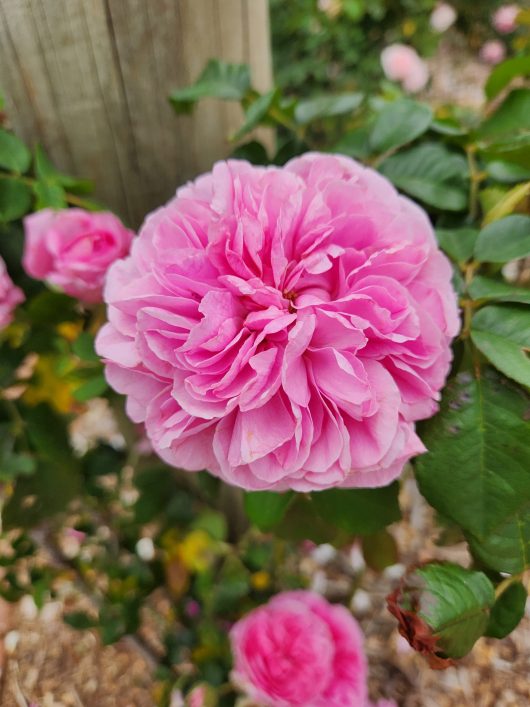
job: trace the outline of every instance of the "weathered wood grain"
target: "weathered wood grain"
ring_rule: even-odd
[[[213,161],[228,153],[227,136],[239,126],[240,107],[207,100],[190,116],[175,116],[166,98],[171,91],[192,81],[211,57],[250,64],[255,86],[263,91],[272,84],[267,0],[0,0],[0,90],[5,94],[8,114],[14,128],[27,142],[40,142],[62,170],[94,179],[98,197],[136,227],[146,213],[167,199],[178,185],[209,167]]]

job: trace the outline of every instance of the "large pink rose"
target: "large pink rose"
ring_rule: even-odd
[[[364,653],[362,632],[354,618],[345,607],[331,604],[317,594],[307,591],[293,591],[277,595],[266,605],[255,609],[235,624],[230,635],[234,660],[233,681],[254,700],[267,707],[367,707],[367,667]]]
[[[23,264],[28,274],[36,279],[43,280],[58,287],[68,294],[87,303],[101,302],[103,286],[107,270],[114,261],[127,255],[134,234],[124,226],[115,215],[105,212],[88,212],[81,209],[73,208],[57,211],[44,209],[28,216],[24,220],[24,225],[26,237]]]
[[[127,413],[135,422],[144,421],[155,451],[170,464],[191,471],[205,469],[243,488],[308,491],[323,488],[385,485],[398,476],[407,459],[425,450],[414,430],[414,421],[433,415],[451,361],[450,342],[459,325],[449,263],[439,251],[427,215],[376,172],[344,157],[313,153],[294,160],[284,167],[256,167],[241,161],[219,162],[210,173],[178,190],[176,198],[148,217],[127,259],[118,262],[110,269],[105,292],[109,322],[98,335],[97,350],[106,360],[106,378],[116,390],[127,395]]]
[[[4,260],[0,256],[0,331],[8,326],[12,320],[14,310],[18,304],[24,301],[25,297],[21,289],[15,286],[8,274]]]

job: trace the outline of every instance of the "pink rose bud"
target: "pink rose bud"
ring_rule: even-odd
[[[0,331],[8,326],[12,321],[14,311],[17,305],[24,301],[25,297],[21,289],[15,286],[8,274],[4,260],[0,256]]]
[[[439,33],[443,33],[449,29],[453,25],[457,18],[457,14],[454,8],[450,5],[446,3],[439,3],[432,12],[430,18],[430,25],[433,30]]]
[[[480,57],[483,62],[491,65],[495,65],[503,61],[506,55],[506,50],[504,44],[499,40],[488,40],[482,47],[480,51]]]
[[[433,415],[451,362],[450,342],[459,329],[456,296],[451,284],[451,265],[438,248],[428,215],[409,199],[402,196],[384,176],[344,156],[309,153],[281,167],[258,167],[237,159],[217,163],[211,172],[180,188],[172,200],[147,218],[129,257],[111,266],[105,290],[109,321],[99,332],[95,348],[105,360],[107,381],[115,390],[128,396],[127,413],[134,422],[144,422],[155,452],[171,465],[190,471],[206,469],[231,484],[250,490],[294,490],[305,492],[333,487],[372,487],[386,485],[399,476],[406,460],[425,451],[413,422]]]
[[[317,594],[307,591],[296,591],[279,594],[267,604],[252,611],[235,624],[230,635],[234,661],[233,681],[253,700],[268,707],[304,706],[319,707],[366,707],[367,695],[367,666],[363,648],[363,637],[359,626],[351,614],[343,606],[333,605]]]
[[[43,280],[86,303],[94,303],[102,301],[102,292],[107,270],[112,263],[128,254],[134,234],[124,226],[116,216],[107,212],[89,212],[77,208],[55,211],[46,208],[24,218],[25,238],[23,265],[28,274],[36,279]]]
[[[492,23],[494,28],[501,34],[509,34],[514,32],[517,28],[517,17],[520,11],[520,7],[515,4],[509,4],[499,7],[492,17]]]
[[[381,62],[385,75],[391,80],[400,82],[405,90],[411,93],[417,93],[425,87],[429,78],[429,71],[426,62],[417,54],[416,50],[409,46],[401,44],[394,44],[386,47],[381,54]]]

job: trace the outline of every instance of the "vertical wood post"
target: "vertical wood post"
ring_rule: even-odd
[[[146,213],[167,200],[178,185],[211,166],[212,162],[228,153],[227,135],[239,125],[240,107],[213,101],[204,101],[191,116],[176,116],[166,99],[170,91],[192,83],[210,57],[250,64],[254,87],[266,91],[271,83],[268,0],[0,0],[0,90],[5,94],[8,115],[15,131],[28,142],[41,144],[61,170],[95,180],[98,198],[118,212],[130,224],[137,227]]]

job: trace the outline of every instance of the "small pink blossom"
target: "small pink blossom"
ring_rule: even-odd
[[[332,605],[319,595],[308,591],[293,591],[277,595],[266,605],[252,611],[235,624],[230,635],[234,660],[233,681],[253,699],[267,707],[365,707],[367,698],[366,674],[367,666],[363,648],[362,632],[352,615],[342,606]]]
[[[193,689],[189,694],[187,698],[187,707],[206,707],[206,688],[202,685]]]
[[[422,90],[426,86],[429,79],[429,72],[427,64],[418,54],[415,49],[409,46],[401,44],[392,44],[383,49],[381,56],[381,62],[385,75],[391,80],[400,82],[406,91],[412,93],[416,93]]]
[[[450,342],[459,327],[455,294],[451,285],[451,267],[438,247],[426,212],[398,193],[386,178],[346,157],[310,153],[281,167],[256,167],[242,161],[219,162],[210,173],[183,187],[169,204],[148,217],[129,257],[111,266],[105,291],[109,322],[99,333],[95,347],[106,362],[106,378],[114,389],[127,395],[127,411],[133,422],[144,422],[155,451],[169,464],[192,472],[207,469],[229,483],[251,490],[263,489],[309,491],[334,487],[374,487],[388,484],[399,475],[406,461],[425,450],[415,431],[414,422],[434,414],[451,360]]]
[[[24,301],[25,297],[21,289],[15,286],[8,274],[4,260],[0,256],[0,331],[8,326],[12,321],[14,311],[17,305]]]
[[[491,65],[495,65],[503,61],[506,55],[506,49],[503,43],[499,40],[488,40],[482,47],[480,51],[480,57],[483,62]]]
[[[496,10],[492,17],[492,24],[497,31],[502,34],[509,34],[514,32],[517,28],[517,17],[520,11],[520,7],[515,4],[508,4],[502,6]]]
[[[61,289],[66,293],[87,303],[101,302],[103,285],[108,268],[114,261],[127,255],[134,234],[124,226],[116,216],[107,212],[89,212],[75,208],[56,211],[44,209],[28,216],[24,220],[26,238],[23,259],[24,268],[31,277],[42,280]]]
[[[456,10],[450,5],[444,2],[437,5],[432,12],[430,18],[430,25],[433,30],[439,33],[444,33],[453,25],[457,18]]]

